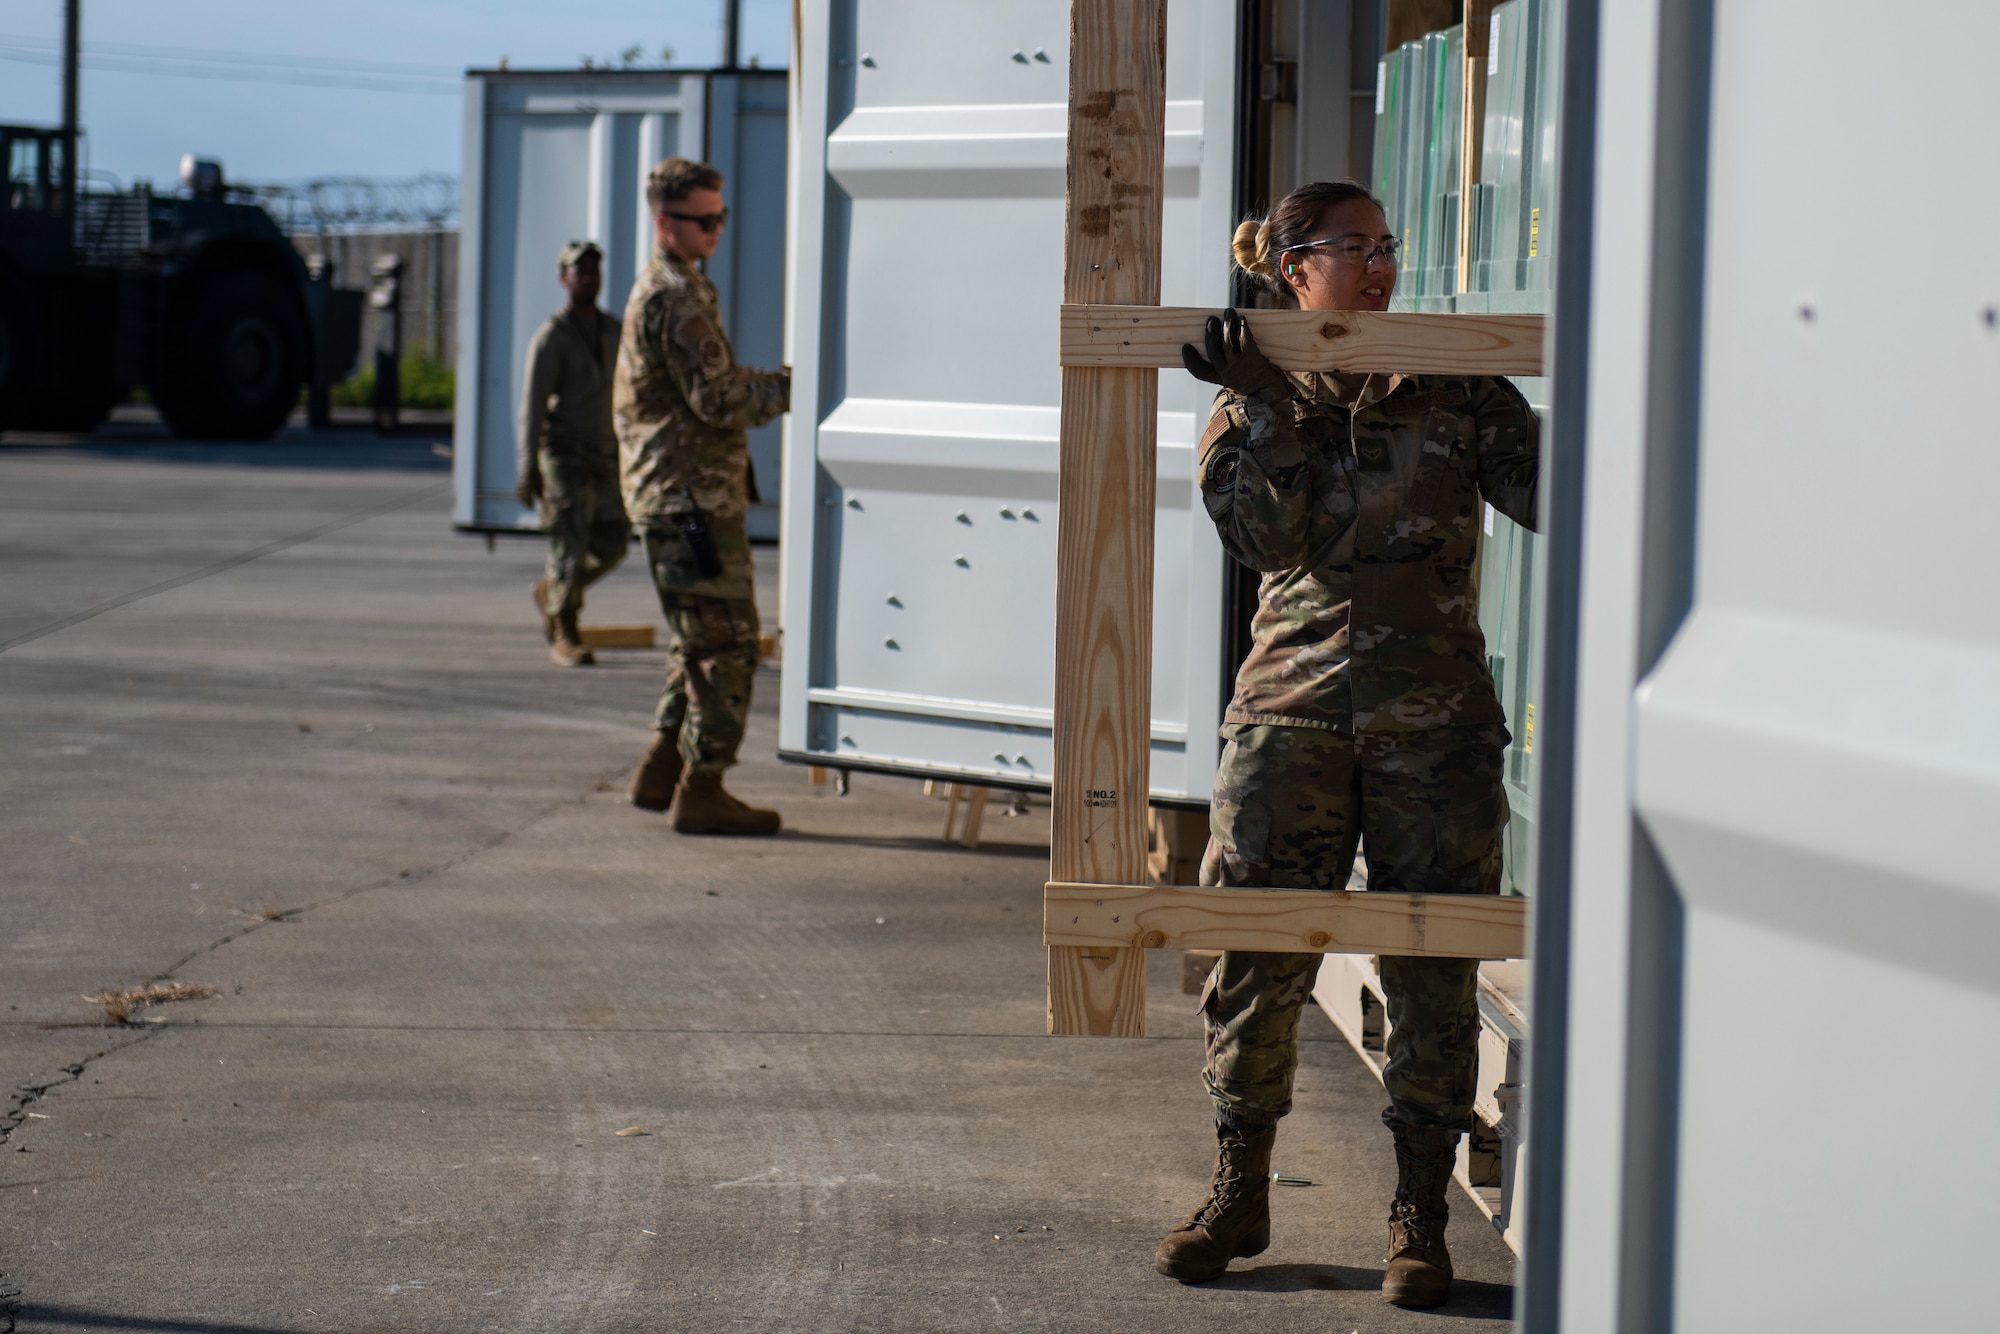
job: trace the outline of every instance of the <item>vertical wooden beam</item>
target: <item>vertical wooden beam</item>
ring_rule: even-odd
[[[1156,459],[1157,368],[1064,367],[1061,398],[1051,881],[1113,884],[1144,880],[1150,743],[1151,627]],[[1158,305],[1161,274],[1166,0],[1072,0],[1063,301]],[[1049,947],[1048,1024],[1051,1034],[1138,1036],[1144,1032],[1145,951],[1096,945]]]

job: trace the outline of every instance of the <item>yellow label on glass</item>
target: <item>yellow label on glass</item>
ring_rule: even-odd
[[[1536,257],[1538,253],[1539,225],[1540,208],[1531,208],[1531,215],[1529,237],[1529,257]]]
[[[1530,703],[1525,706],[1525,735],[1523,748],[1524,753],[1532,754],[1534,734],[1534,705]]]

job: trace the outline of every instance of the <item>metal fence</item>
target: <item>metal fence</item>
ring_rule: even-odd
[[[365,289],[375,258],[390,253],[402,258],[402,344],[407,353],[421,353],[447,366],[456,365],[459,231],[455,227],[418,230],[341,232],[294,234],[291,240],[302,256],[324,255],[333,261],[335,286]],[[375,346],[375,310],[365,309],[360,342],[363,348]]]

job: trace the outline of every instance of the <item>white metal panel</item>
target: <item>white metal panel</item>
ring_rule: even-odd
[[[535,329],[564,303],[557,277],[557,254],[570,239],[594,239],[605,250],[605,282],[600,304],[616,317],[652,245],[643,195],[643,175],[654,161],[703,142],[704,84],[700,75],[662,72],[563,73],[486,71],[468,78],[463,262],[460,275],[462,332],[455,434],[455,523],[476,528],[534,529],[536,517],[514,498],[519,400],[526,349]]]
[[[1638,696],[1637,803],[1689,908],[1675,1324],[1689,1330],[1983,1328],[1995,1323],[1984,1261],[2000,1229],[2000,1085],[1990,1036],[2000,1024],[2000,879],[1990,845],[2000,814],[2000,600],[1992,590],[1991,497],[2000,491],[2000,460],[1984,388],[2000,377],[2000,335],[1989,324],[2000,281],[1989,233],[2000,199],[2000,150],[1937,131],[1991,119],[1986,54],[2000,38],[2000,14],[1987,4],[1935,5],[1926,26],[1797,20],[1787,6],[1720,0],[1716,10],[1695,615]],[[1854,259],[1851,233],[1824,206],[1861,163],[1897,163],[1896,215],[1922,219],[1927,249],[1958,257],[1947,282],[1891,284]],[[1894,1051],[1894,1071],[1875,1088],[1856,1087],[1855,1050]],[[1786,244],[1752,255],[1749,236],[1784,236]],[[1780,1097],[1744,1096],[1778,1075]],[[1828,1272],[1880,1279],[1826,1285]]]
[[[788,90],[784,72],[737,71],[712,75],[709,82],[708,160],[725,174],[724,195],[731,219],[706,270],[716,289],[738,363],[772,370],[784,362],[784,348]],[[779,535],[781,423],[775,421],[749,433],[750,456],[761,499],[747,514],[751,538],[774,541]]]
[[[825,170],[824,143],[832,112],[833,32],[831,5],[821,0],[795,9],[788,123],[789,188],[785,252],[786,293],[785,360],[793,369],[792,410],[782,418],[781,515],[785,521],[779,565],[780,633],[791,641],[780,689],[780,746],[802,750],[811,707],[806,692],[816,681],[808,649],[816,632],[815,571],[822,553],[816,512],[820,503],[816,429],[823,412],[821,388],[824,336],[820,314],[827,271],[824,229],[829,188]],[[801,506],[816,517],[801,520]]]
[[[594,118],[583,114],[494,115],[487,130],[487,203],[480,343],[480,429],[476,445],[478,472],[475,517],[481,523],[534,528],[534,513],[521,507],[513,495],[517,466],[517,423],[526,348],[536,328],[563,304],[556,255],[565,243],[586,233],[594,162],[590,151]]]
[[[1600,48],[1589,417],[1562,1270],[1563,1328],[1694,1331],[1991,1328],[1984,1259],[2000,1229],[2000,1078],[1989,1055],[2000,1009],[2000,882],[1988,845],[2000,813],[2000,603],[1990,588],[1990,508],[2000,471],[1983,390],[2000,372],[2000,264],[1986,238],[2000,197],[2000,152],[1939,129],[1989,120],[1983,54],[2000,36],[2000,12],[1972,2],[1931,6],[1922,25],[1881,24],[1878,9],[1718,0],[1701,79],[1709,94],[1694,506],[1691,609],[1655,668],[1634,688],[1656,499],[1646,405],[1695,386],[1698,377],[1658,378],[1674,354],[1649,275],[1677,243],[1653,171],[1686,99],[1660,94],[1673,15],[1644,2],[1604,6]],[[1926,251],[1956,256],[1947,279],[1896,283],[1856,257],[1844,209],[1858,169],[1895,163],[1894,217],[1922,219]],[[1647,952],[1676,946],[1639,935],[1645,845],[1656,847],[1679,928],[1672,1047],[1648,1053],[1629,1040],[1649,1019],[1630,1004]],[[1645,1139],[1659,1112],[1632,1104],[1648,1058],[1669,1067],[1666,1135]],[[1651,1158],[1676,1165],[1663,1193],[1638,1195],[1633,1165]],[[1647,1216],[1672,1228],[1648,1239]]]
[[[1642,473],[1648,350],[1648,277],[1654,240],[1652,158],[1656,105],[1658,0],[1630,0],[1602,5],[1597,80],[1593,262],[1591,272],[1586,489],[1575,735],[1570,993],[1560,1261],[1560,1328],[1578,1331],[1620,1331],[1620,1263],[1626,1205],[1628,975],[1631,952],[1632,795],[1630,782],[1632,690],[1638,671],[1639,542],[1644,512]]]
[[[464,528],[474,522],[480,462],[477,446],[482,363],[480,283],[465,276],[484,272],[483,227],[475,222],[475,211],[463,202],[485,199],[485,118],[486,80],[481,74],[468,74],[463,91],[461,141],[461,227],[460,231],[457,360],[454,395],[453,523]]]
[[[2000,1223],[2000,1157],[1991,1152],[2000,1073],[1989,1058],[1998,1007],[1993,993],[1909,968],[1879,954],[1830,946],[1803,933],[1695,904],[1689,912],[1686,1041],[1674,1328],[1685,1331],[1979,1331],[1993,1328],[1992,1295],[1984,1278]],[[1720,889],[1730,881],[1677,864],[1676,880]],[[1787,858],[1769,868],[1781,884],[1804,868]],[[1760,1258],[1752,1274],[1742,1262],[1752,1252]],[[1880,891],[1901,899],[1889,881]]]
[[[797,89],[791,345],[796,384],[788,447],[784,619],[788,640],[780,743],[789,751],[920,771],[1046,784],[1053,653],[1055,442],[1059,385],[1055,316],[1061,293],[1068,5],[1063,0],[824,0],[804,6]],[[1193,502],[1194,444],[1209,396],[1182,371],[1162,373],[1154,660],[1153,788],[1158,795],[1207,797],[1220,711],[1222,554],[1206,516]],[[1217,0],[1184,0],[1169,7],[1163,303],[1220,304],[1227,296],[1234,8]]]

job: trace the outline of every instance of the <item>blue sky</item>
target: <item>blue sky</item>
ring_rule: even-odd
[[[184,151],[222,159],[232,181],[293,181],[337,173],[392,177],[427,171],[459,173],[461,103],[456,80],[466,67],[577,67],[586,54],[601,61],[637,44],[649,63],[658,63],[662,47],[673,47],[676,64],[703,66],[720,58],[722,0],[351,0],[321,6],[290,0],[84,0],[82,106],[87,166],[121,178],[173,183]],[[52,62],[61,30],[62,0],[12,0],[0,8],[0,123],[56,124],[60,117],[59,71]],[[758,56],[767,67],[788,63],[790,0],[744,0],[743,57]],[[278,67],[256,57],[277,57],[291,63]]]

